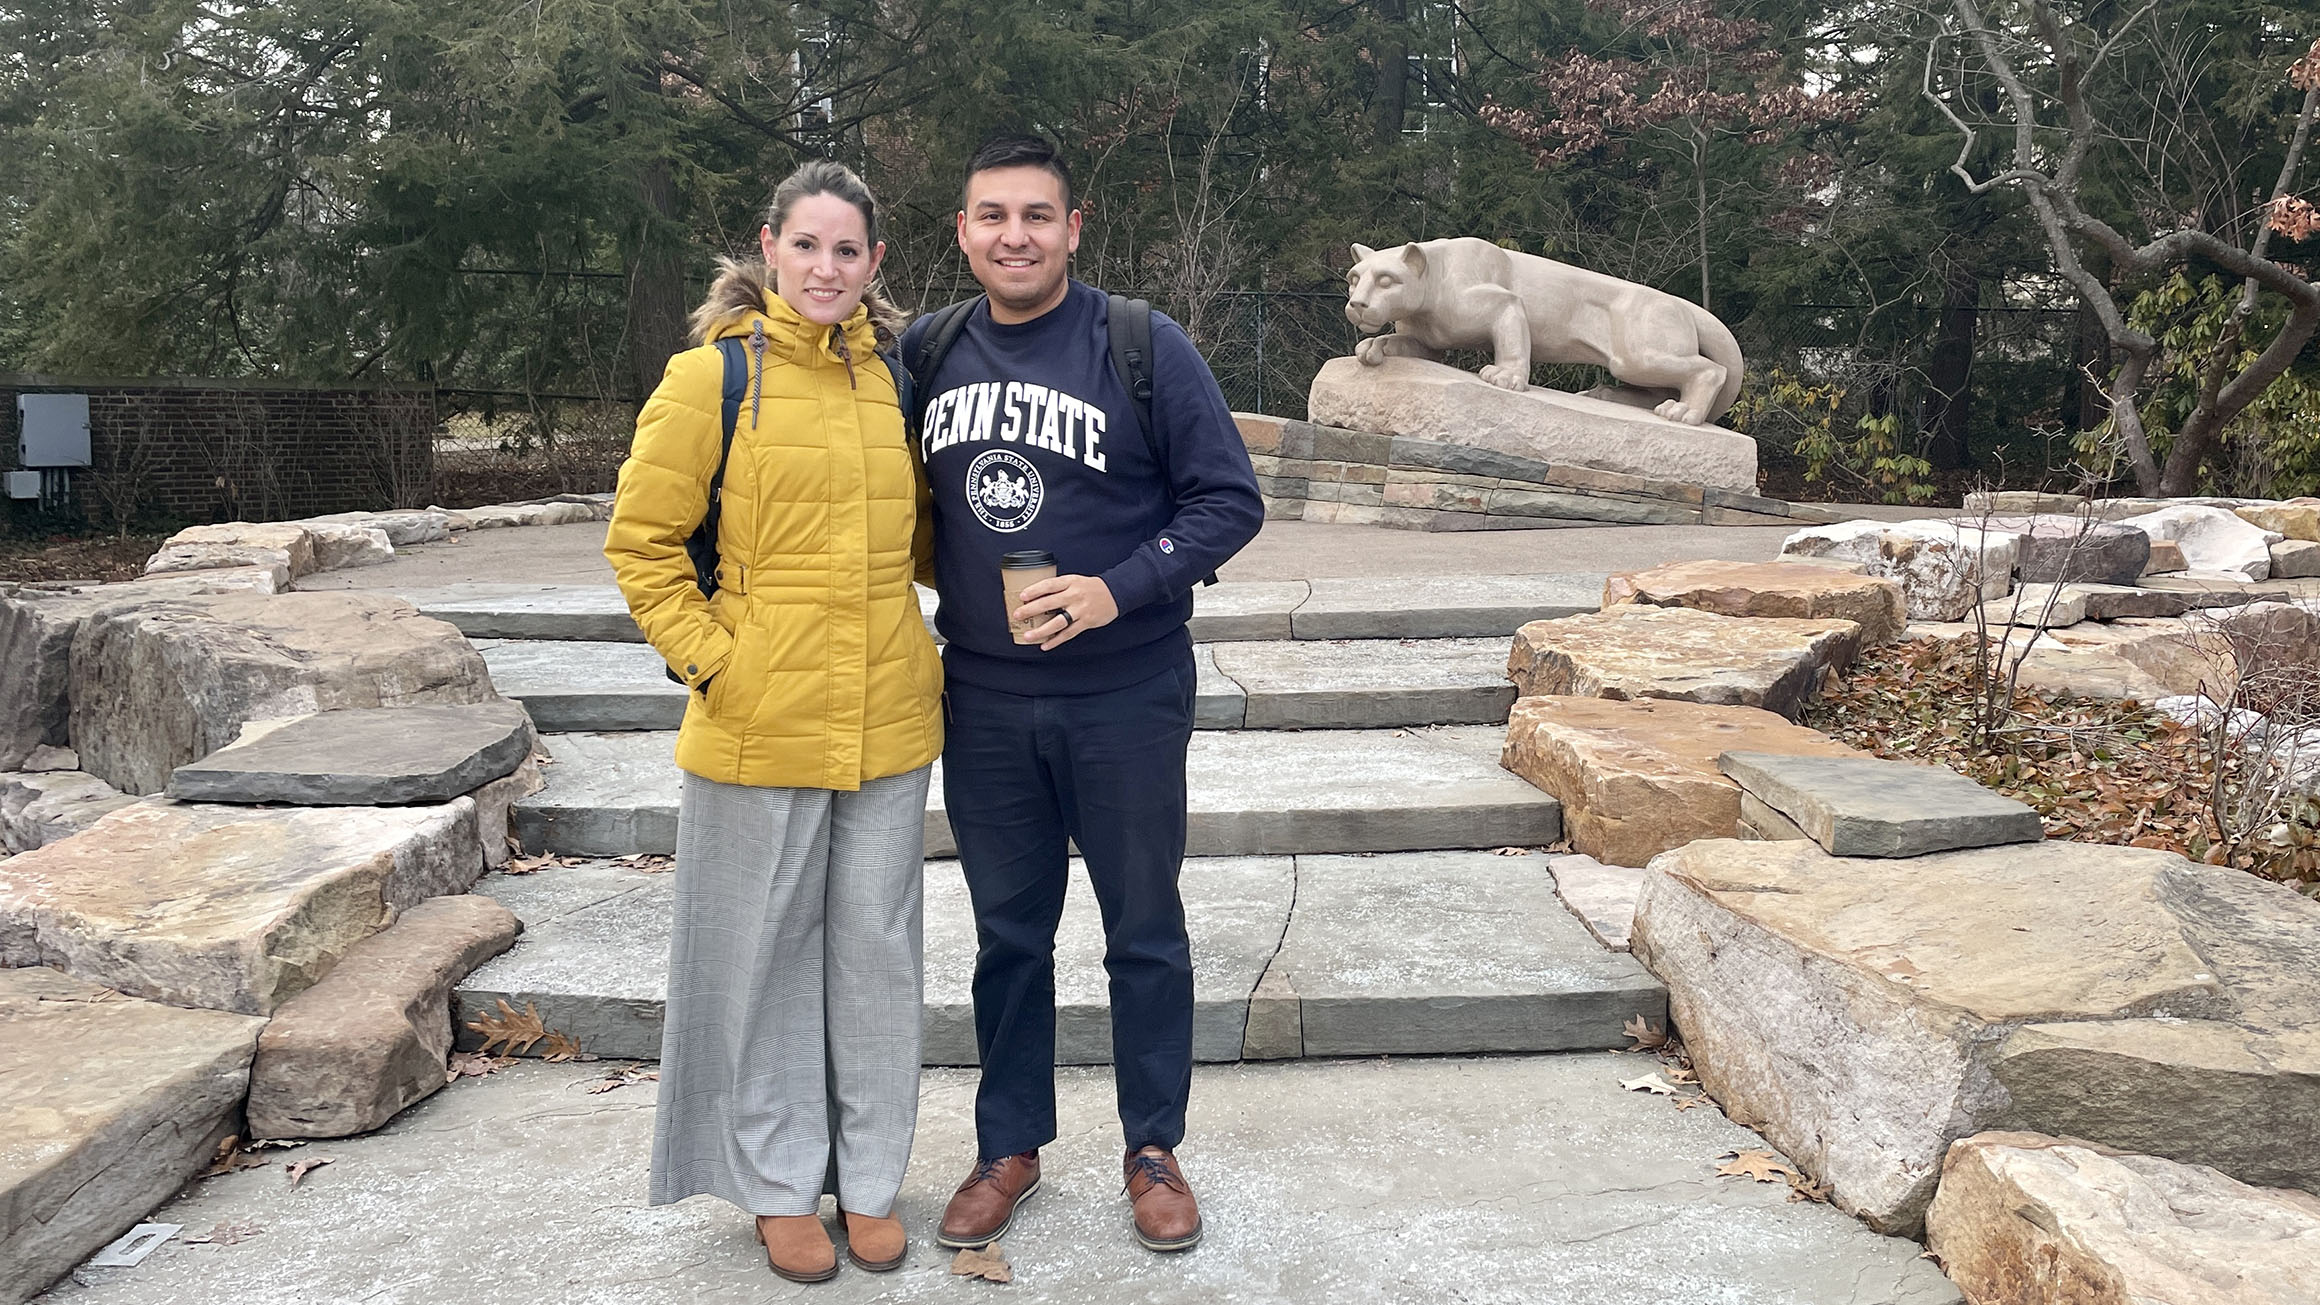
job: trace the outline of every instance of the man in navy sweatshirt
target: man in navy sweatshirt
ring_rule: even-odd
[[[1067,842],[1080,848],[1103,916],[1125,1174],[1138,1240],[1153,1251],[1189,1250],[1202,1235],[1198,1206],[1172,1152],[1183,1138],[1191,1075],[1193,977],[1178,878],[1186,839],[1186,754],[1192,727],[1196,675],[1187,624],[1193,587],[1256,536],[1264,514],[1249,458],[1216,382],[1183,330],[1157,313],[1152,320],[1150,431],[1111,363],[1107,294],[1068,277],[1081,226],[1066,167],[1046,140],[1022,136],[993,139],[971,158],[956,235],[985,294],[932,374],[916,378],[926,409],[918,438],[934,497],[939,628],[946,641],[945,801],[977,920],[979,947],[973,988],[981,1071],[976,1107],[978,1161],[947,1207],[937,1239],[946,1247],[982,1246],[1000,1237],[1039,1181],[1039,1147],[1055,1138],[1053,948],[1067,886]],[[1005,553],[1052,552],[1059,574],[1029,586],[1011,612],[1000,579]],[[902,357],[918,366],[923,318],[902,339]],[[1030,625],[1019,644],[1009,621]]]

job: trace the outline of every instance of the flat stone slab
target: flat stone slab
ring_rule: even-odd
[[[254,1047],[264,1020],[216,1011],[186,1009],[128,998],[43,967],[0,969],[0,1300],[23,1301],[134,1225],[209,1162],[219,1141],[236,1126]]]
[[[1242,728],[1245,721],[1247,696],[1239,684],[1219,670],[1212,645],[1195,645],[1196,693],[1194,711],[1194,727],[1203,730]]]
[[[1266,983],[1276,997],[1292,994],[1297,1004],[1304,1056],[1344,1056],[1605,1049],[1627,1045],[1621,1025],[1637,1014],[1664,1028],[1665,990],[1632,959],[1606,951],[1560,906],[1545,857],[1500,857],[1487,852],[1421,852],[1369,857],[1317,856],[1297,858],[1296,907]]]
[[[973,1070],[931,1070],[922,1078],[917,1146],[897,1204],[912,1249],[897,1273],[848,1272],[797,1297],[835,1305],[953,1301],[990,1295],[1041,1305],[1223,1301],[1300,1305],[1398,1305],[1416,1298],[1647,1305],[1717,1301],[1766,1305],[1954,1305],[1960,1298],[1915,1243],[1877,1236],[1829,1206],[1790,1201],[1786,1185],[1713,1177],[1718,1156],[1763,1144],[1710,1109],[1674,1111],[1666,1100],[1618,1087],[1649,1065],[1629,1055],[1572,1055],[1206,1066],[1194,1071],[1194,1125],[1180,1154],[1208,1222],[1199,1251],[1157,1262],[1128,1241],[1113,1076],[1101,1068],[1058,1072],[1058,1140],[1044,1151],[1044,1191],[1022,1208],[1003,1246],[1015,1279],[1003,1289],[951,1278],[933,1228],[973,1156]],[[589,1093],[616,1066],[524,1063],[437,1094],[377,1134],[330,1144],[335,1161],[287,1193],[281,1165],[205,1180],[158,1213],[189,1231],[252,1223],[266,1231],[234,1244],[167,1243],[136,1269],[81,1269],[51,1300],[86,1305],[175,1305],[202,1300],[291,1305],[360,1300],[389,1283],[407,1300],[466,1301],[486,1282],[494,1297],[673,1305],[780,1298],[745,1216],[715,1199],[648,1209],[644,1189],[655,1119],[653,1083]],[[458,1139],[461,1163],[445,1163],[446,1139]]]
[[[615,585],[554,585],[478,583],[392,591],[427,615],[450,623],[471,638],[643,643],[644,639]]]
[[[1749,794],[1789,819],[1831,855],[1843,856],[1906,857],[1953,849],[2039,841],[2045,832],[2034,809],[1998,794],[1948,768],[1867,757],[1838,757],[1730,751],[1718,757],[1719,768]]]
[[[259,1040],[246,1109],[249,1135],[264,1138],[328,1138],[369,1131],[445,1085],[445,1063],[454,1041],[449,1002],[452,986],[485,960],[512,946],[521,927],[513,913],[484,895],[460,894],[429,898],[404,911],[392,926],[354,945],[323,980],[280,1007]]]
[[[1375,367],[1345,356],[1325,362],[1312,383],[1308,399],[1309,418],[1314,424],[1464,444],[1559,465],[1569,463],[1634,476],[1749,492],[1756,488],[1756,445],[1750,437],[1720,426],[1680,424],[1620,403],[1536,387],[1519,393],[1488,384],[1471,372],[1416,358],[1390,357]]]
[[[521,706],[499,700],[474,704],[337,710],[319,713],[238,741],[172,772],[168,796],[185,801],[323,806],[374,806],[446,802],[515,772],[530,757],[534,734]]]
[[[481,650],[496,689],[520,703],[541,732],[673,730],[680,725],[692,695],[689,689],[666,678],[666,663],[650,646],[640,643],[599,643],[579,641],[514,641],[489,644]]]
[[[1503,722],[1516,693],[1504,670],[1504,639],[1366,639],[1334,641],[1306,640],[1204,645],[1216,668],[1245,694],[1244,724],[1250,729],[1384,728],[1436,724],[1482,724]]]
[[[1527,622],[1596,610],[1604,578],[1602,573],[1523,574],[1403,578],[1327,578],[1311,581],[1311,594],[1291,615],[1292,630],[1297,639],[1381,639],[1504,638]]]
[[[525,919],[528,933],[515,950],[475,971],[459,988],[457,1021],[463,1046],[480,1041],[465,1023],[505,999],[517,1011],[532,1005],[549,1027],[567,1033],[592,1055],[657,1059],[660,1054],[673,874],[647,874],[599,863],[488,879],[480,885]],[[1182,883],[1195,962],[1194,1055],[1203,1062],[1239,1060],[1251,991],[1280,946],[1295,889],[1292,861],[1286,857],[1196,858],[1186,860]],[[925,874],[926,986],[922,1057],[928,1065],[971,1065],[977,1062],[971,986],[977,944],[971,905],[956,861],[929,861]],[[1110,1064],[1111,1042],[1102,924],[1082,864],[1075,860],[1057,941],[1058,1063]]]
[[[1223,642],[1245,640],[1285,639],[1293,637],[1291,615],[1308,599],[1309,589],[1307,581],[1289,581],[1224,583],[1196,586],[1193,591],[1194,611],[1187,628],[1195,642]]]
[[[1691,608],[1616,605],[1601,612],[1530,623],[1516,633],[1506,670],[1522,696],[1564,695],[1627,699],[1653,698],[1761,708],[1794,719],[1827,672],[1849,666],[1861,643],[1861,626],[1849,620],[1729,617]]]
[[[51,965],[118,991],[181,1005],[265,1015],[320,980],[354,944],[390,923],[396,913],[429,897],[465,891],[483,869],[475,801],[462,797],[447,805],[419,807],[255,808],[148,800],[112,813],[75,837],[0,862],[0,966]]]
[[[1645,872],[1640,868],[1606,865],[1583,853],[1549,857],[1548,865],[1557,892],[1564,905],[1602,946],[1619,953],[1628,953],[1637,896]]]
[[[1641,866],[1659,853],[1697,839],[1734,837],[1740,822],[1740,789],[1717,768],[1716,758],[1735,749],[1840,756],[1856,754],[1822,734],[1756,708],[1709,705],[1661,699],[1619,700],[1569,696],[1539,696],[1517,700],[1504,741],[1504,765],[1561,802],[1572,848],[1612,865]]]
[[[247,722],[341,708],[480,703],[496,699],[483,660],[457,631],[392,598],[361,590],[187,597],[99,610],[88,616],[71,645],[69,734],[84,769],[131,793],[161,793],[175,767],[202,759],[233,741]]]
[[[1992,1131],[1953,1143],[1928,1220],[1929,1249],[1975,1301],[2001,1305],[2039,1305],[2059,1299],[2167,1302],[2171,1305],[2294,1305],[2320,1299],[2320,1199],[2301,1192],[2252,1187],[2209,1169],[2032,1133]]]
[[[1678,562],[1608,577],[1602,592],[1603,607],[1625,604],[1691,608],[1726,616],[1850,620],[1861,627],[1863,641],[1880,644],[1898,637],[1906,621],[1901,587],[1892,580],[1833,568],[1709,560]]]
[[[1906,860],[1832,857],[1811,843],[1700,840],[1655,858],[1643,883],[1633,937],[1634,955],[1670,987],[1671,1012],[1705,1088],[1734,1120],[1755,1126],[1830,1190],[1836,1204],[1883,1230],[1917,1232],[1951,1142],[1993,1128],[2036,1131],[2217,1168],[2249,1184],[2320,1189],[2320,1135],[2275,1125],[2320,1110],[2320,905],[2241,871],[2197,865],[2169,852],[2056,840],[1931,854]]]
[[[1545,845],[1562,836],[1557,802],[1503,769],[1478,746],[1449,731],[1198,731],[1194,733],[1188,761],[1189,801],[1188,856],[1226,856]],[[543,742],[554,762],[543,771],[547,787],[515,806],[515,828],[525,848],[591,856],[674,851],[679,779],[668,732],[546,735]],[[927,853],[942,857],[954,849],[943,807],[938,762],[928,813]]]

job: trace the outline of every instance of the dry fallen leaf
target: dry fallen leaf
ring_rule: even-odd
[[[1713,1099],[1703,1094],[1698,1095],[1684,1096],[1677,1097],[1674,1102],[1675,1107],[1680,1112],[1703,1106],[1715,1104]]]
[[[486,1013],[465,1025],[469,1029],[485,1036],[479,1051],[488,1055],[496,1043],[512,1054],[520,1054],[548,1035],[533,1003],[528,1003],[520,1014],[512,1008],[504,997],[497,1000],[498,1016]]]
[[[449,1059],[446,1070],[446,1083],[454,1082],[463,1077],[481,1077],[516,1063],[512,1057],[495,1057],[480,1053],[454,1053]]]
[[[244,1220],[232,1222],[220,1222],[207,1232],[198,1236],[179,1239],[186,1244],[234,1245],[265,1231],[262,1226],[253,1221]]]
[[[624,1086],[645,1082],[657,1081],[660,1076],[657,1070],[646,1070],[642,1064],[631,1064],[611,1071],[602,1079],[588,1085],[585,1091],[590,1094],[603,1094]]]
[[[1697,1079],[1693,1071],[1685,1065],[1668,1065],[1663,1072],[1669,1081],[1680,1086],[1696,1084]]]
[[[579,1041],[560,1031],[548,1031],[540,1044],[540,1057],[550,1063],[561,1063],[579,1058],[583,1054]]]
[[[297,1188],[307,1174],[318,1168],[334,1162],[334,1157],[324,1156],[317,1156],[284,1165],[288,1176],[289,1186],[293,1189]]]
[[[1799,1202],[1828,1203],[1830,1196],[1830,1190],[1826,1185],[1814,1183],[1800,1175],[1793,1175],[1787,1180],[1791,1190],[1789,1202]]]
[[[1657,1095],[1678,1096],[1677,1089],[1654,1072],[1622,1082],[1622,1088],[1631,1091],[1642,1091]]]
[[[1751,1178],[1759,1182],[1789,1181],[1801,1176],[1770,1151],[1752,1150],[1728,1153],[1731,1158],[1716,1169],[1717,1176],[1738,1176]]]
[[[1003,1283],[1012,1282],[1011,1264],[1004,1258],[1002,1245],[995,1242],[985,1247],[961,1250],[954,1258],[949,1271],[952,1275]]]
[[[271,1161],[243,1150],[240,1137],[230,1135],[220,1142],[210,1166],[201,1172],[200,1177],[219,1176],[241,1170],[267,1166]]]
[[[1529,850],[1522,847],[1510,846],[1492,849],[1493,855],[1508,857],[1521,857],[1530,855]]]
[[[613,864],[645,873],[664,873],[674,869],[674,859],[671,855],[654,853],[634,853],[612,859]]]
[[[1636,1043],[1630,1050],[1655,1050],[1666,1045],[1668,1038],[1666,1031],[1650,1024],[1641,1014],[1630,1017],[1623,1026],[1624,1033]]]

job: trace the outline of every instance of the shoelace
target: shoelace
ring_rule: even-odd
[[[1189,1187],[1169,1168],[1166,1158],[1157,1155],[1139,1154],[1130,1159],[1127,1178],[1123,1185],[1123,1191],[1130,1190],[1135,1177],[1140,1174],[1154,1184],[1189,1194]]]
[[[979,1159],[969,1178],[962,1186],[961,1190],[986,1182],[997,1182],[999,1167],[1011,1156],[986,1159]]]

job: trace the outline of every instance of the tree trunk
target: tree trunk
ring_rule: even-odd
[[[1375,8],[1380,24],[1380,35],[1374,47],[1379,66],[1377,84],[1370,108],[1370,124],[1375,145],[1389,147],[1397,143],[1405,126],[1408,98],[1409,40],[1405,0],[1376,0]]]
[[[1968,438],[1972,405],[1972,370],[1981,286],[1978,270],[1964,259],[1951,259],[1944,271],[1944,294],[1937,335],[1927,366],[1929,395],[1926,425],[1929,459],[1935,467],[1947,470],[1963,469],[1972,465]]]
[[[659,384],[669,358],[685,347],[687,306],[684,283],[684,252],[677,194],[672,172],[665,159],[654,159],[638,172],[637,183],[642,209],[626,258],[629,283],[626,331],[633,397],[640,400]]]

